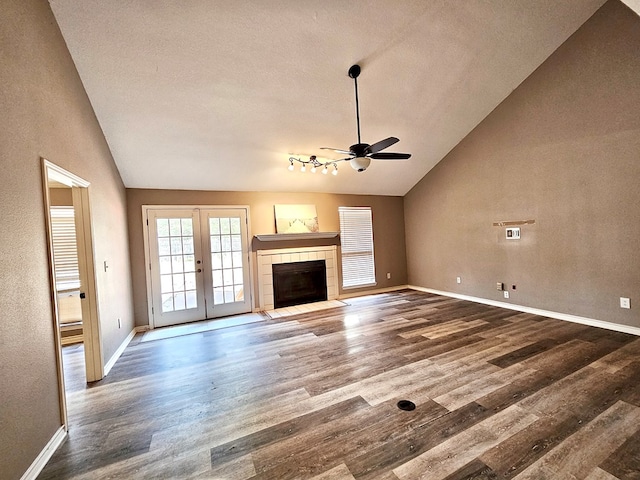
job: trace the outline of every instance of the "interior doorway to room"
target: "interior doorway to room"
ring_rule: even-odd
[[[51,295],[54,307],[53,312],[62,423],[67,426],[66,397],[66,390],[62,349],[64,344],[82,344],[75,350],[82,352],[85,382],[99,381],[104,375],[104,370],[97,307],[91,217],[89,203],[88,182],[48,161],[43,159],[43,178],[45,213],[47,225],[51,279]]]
[[[147,234],[145,238],[145,256],[148,267],[147,276],[149,313],[150,323],[154,328],[250,312],[252,304],[248,227],[248,207],[156,207],[144,206],[143,219]]]

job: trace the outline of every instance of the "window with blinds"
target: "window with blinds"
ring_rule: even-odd
[[[370,207],[339,207],[341,248],[343,288],[353,288],[376,285],[373,241],[372,212]]]
[[[54,206],[50,207],[51,217],[52,238],[56,288],[59,292],[64,291],[72,290],[80,288],[80,284],[74,216],[74,208],[71,206]]]

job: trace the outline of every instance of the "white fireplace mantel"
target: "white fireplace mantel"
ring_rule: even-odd
[[[258,272],[259,278],[258,287],[259,306],[260,310],[274,310],[274,304],[273,281],[272,266],[274,264],[289,263],[318,260],[325,260],[326,266],[327,294],[327,300],[334,300],[338,298],[337,262],[336,245],[329,245],[327,246],[288,248],[281,249],[261,250],[257,250]]]

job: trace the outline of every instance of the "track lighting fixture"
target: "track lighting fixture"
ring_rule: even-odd
[[[322,173],[326,175],[330,166],[333,166],[334,168],[331,173],[335,176],[338,172],[336,161],[332,160],[320,161],[315,155],[311,155],[308,160],[303,159],[303,157],[299,156],[290,156],[289,159],[290,164],[287,170],[292,171],[295,169],[294,162],[297,162],[301,164],[300,169],[301,172],[306,172],[308,166],[310,166],[311,173],[316,173],[317,169],[321,167],[322,169]]]

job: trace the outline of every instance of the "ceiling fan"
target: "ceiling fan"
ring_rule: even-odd
[[[338,149],[326,147],[321,147],[321,149],[330,150],[350,156],[336,161],[349,161],[352,168],[360,172],[365,171],[371,163],[371,159],[382,160],[404,160],[410,158],[412,154],[387,152],[380,152],[399,141],[397,137],[389,137],[371,145],[361,142],[358,92],[357,79],[361,72],[361,67],[357,64],[350,67],[348,73],[349,77],[354,79],[355,89],[356,110],[358,143],[350,146],[348,150]]]

